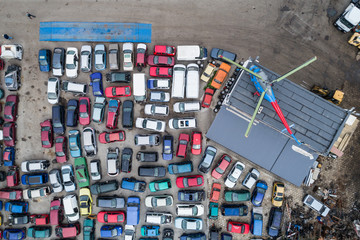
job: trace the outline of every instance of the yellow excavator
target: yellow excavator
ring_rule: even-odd
[[[326,88],[321,88],[320,86],[314,85],[311,90],[312,92],[337,105],[338,105],[343,101],[344,93],[343,91],[336,89],[338,90],[329,90]]]

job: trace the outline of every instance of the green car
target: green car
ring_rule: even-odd
[[[218,211],[219,207],[218,203],[210,202],[209,205],[209,219],[218,219]]]
[[[153,192],[161,191],[166,190],[171,188],[171,183],[170,179],[162,179],[164,180],[159,180],[150,182],[149,185],[150,191]]]
[[[79,187],[85,187],[89,186],[89,177],[87,165],[86,160],[84,157],[80,157],[75,159],[75,173],[76,177]]]
[[[86,240],[94,240],[94,220],[89,218],[87,218],[84,220],[83,227],[83,239]]]
[[[250,200],[250,192],[247,190],[238,190],[236,191],[225,191],[225,201],[229,202],[233,202],[248,201]]]
[[[31,226],[33,227],[29,227],[27,231],[27,236],[31,238],[49,238],[51,235],[52,230],[51,227],[47,227]]]

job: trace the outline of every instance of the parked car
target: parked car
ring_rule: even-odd
[[[21,67],[13,64],[8,66],[6,71],[5,72],[5,76],[4,80],[6,88],[10,91],[16,91],[20,88],[21,84]]]
[[[148,65],[153,66],[157,66],[170,67],[174,66],[175,62],[175,61],[174,57],[168,56],[154,55],[150,55],[147,57],[147,61]]]
[[[53,145],[53,132],[51,120],[48,119],[40,123],[41,131],[41,143],[43,148],[51,148]]]
[[[23,199],[30,199],[42,197],[45,197],[51,194],[52,192],[51,188],[48,186],[44,186],[42,187],[32,188],[23,190]]]
[[[261,208],[259,209],[254,207],[252,210],[251,220],[250,229],[251,233],[256,236],[262,236],[263,224],[263,217]]]
[[[244,234],[248,234],[250,229],[250,225],[246,223],[237,222],[233,221],[228,221],[227,227],[227,231],[231,233],[237,233]]]
[[[124,59],[123,67],[124,71],[133,71],[133,43],[124,43],[123,46],[123,61]]]
[[[90,183],[88,171],[86,159],[83,157],[79,157],[74,160],[75,172],[77,182],[80,188],[86,187],[90,185]]]
[[[165,160],[172,160],[173,156],[173,137],[170,135],[165,135],[163,139],[163,145],[162,158]]]
[[[137,225],[139,224],[140,216],[140,198],[138,197],[128,197],[127,202],[127,225]],[[125,228],[126,230],[126,227]]]
[[[150,93],[150,101],[155,102],[169,102],[170,100],[170,94],[168,92],[152,91]]]
[[[236,184],[242,173],[245,168],[245,166],[244,164],[240,162],[236,162],[233,166],[226,178],[225,181],[225,186],[229,188],[233,188]]]
[[[279,234],[281,230],[281,222],[283,213],[282,212],[281,208],[273,207],[272,207],[270,211],[269,219],[267,228],[268,230],[268,235],[272,237],[277,237]]]
[[[113,238],[119,236],[121,236],[122,232],[123,232],[122,227],[123,226],[117,225],[103,225],[100,230],[100,236],[106,238]]]
[[[63,165],[61,168],[62,177],[64,186],[66,192],[71,192],[76,190],[76,186],[75,181],[74,172],[72,164],[67,164],[69,165]]]
[[[63,188],[63,183],[60,170],[56,169],[52,169],[49,173],[49,177],[51,186],[52,186],[53,192],[57,193],[63,191],[64,187]]]
[[[45,49],[40,49],[39,51],[38,60],[39,64],[39,68],[41,72],[48,72],[50,71],[51,61],[51,50]]]
[[[98,160],[92,160],[90,163],[90,173],[92,180],[97,181],[95,180],[100,180],[101,178],[101,165],[100,160],[96,159]]]
[[[18,201],[9,201],[11,202],[6,202],[4,210],[9,212],[12,213],[19,214],[23,214],[28,213],[29,208],[29,204],[28,202]]]
[[[215,92],[215,90],[210,88],[206,88],[203,98],[201,106],[203,108],[209,108],[211,105],[212,99]]]
[[[80,68],[82,72],[90,72],[92,67],[92,47],[89,45],[83,45],[81,48],[80,55],[81,63]]]
[[[148,104],[146,104],[144,109],[144,113],[148,115],[154,115],[163,116],[167,116],[169,113],[169,107],[166,105]]]
[[[56,236],[62,238],[62,239],[75,237],[80,234],[80,225],[77,221],[76,223],[64,225],[59,225],[55,228],[55,232]]]
[[[19,97],[16,95],[8,95],[6,99],[4,111],[4,121],[7,122],[14,122],[17,120],[18,108]]]
[[[330,210],[331,209],[320,201],[316,199],[312,196],[308,194],[304,197],[303,202],[304,204],[312,209],[322,216],[325,217],[327,216]]]
[[[46,170],[50,165],[50,162],[47,160],[26,160],[28,161],[23,161],[21,164],[21,168],[22,172],[26,173],[29,172],[33,172]]]
[[[201,232],[196,232],[198,233],[184,233],[180,236],[180,240],[206,240],[206,236],[205,234]]]
[[[141,235],[144,236],[150,236],[148,237],[159,236],[160,234],[160,226],[151,226],[147,225],[149,226],[142,226],[141,229]]]
[[[8,220],[8,224],[9,226],[18,225],[24,225],[29,223],[30,221],[30,219],[28,214],[11,214],[10,216],[9,214]]]
[[[170,89],[170,79],[148,79],[147,81],[147,85],[148,89],[154,90],[157,89]]]
[[[94,129],[90,127],[87,127],[83,129],[83,145],[85,152],[86,156],[91,157],[96,155],[97,151],[97,146],[95,133]]]
[[[210,169],[213,162],[215,158],[216,152],[217,154],[217,150],[215,147],[211,146],[207,146],[204,153],[201,161],[198,167],[198,170],[203,173],[207,173]]]
[[[112,87],[108,87],[105,89],[105,93],[106,97],[110,98],[119,97],[127,97],[131,96],[131,87],[129,86],[110,86]]]
[[[227,216],[247,216],[248,212],[248,207],[245,205],[233,205],[223,204],[221,207],[221,209],[222,215]]]
[[[209,211],[208,218],[211,219],[216,220],[218,219],[219,211],[219,204],[216,202],[210,202],[209,204],[209,208],[208,213]]]
[[[54,48],[54,52],[52,60],[52,72],[54,76],[62,76],[64,72],[65,58],[65,49],[63,48]]]
[[[67,113],[66,122],[66,126],[72,127],[76,127],[78,123],[78,100],[74,99],[70,99],[68,102],[67,107]]]
[[[228,75],[230,70],[231,70],[231,66],[230,65],[226,63],[222,63],[219,68],[214,77],[211,83],[211,87],[215,88],[216,89],[220,89],[221,86],[225,79]]]
[[[204,183],[204,179],[202,175],[190,175],[192,176],[187,176],[177,177],[176,182],[177,187],[180,188],[197,187],[202,186]]]
[[[141,71],[143,67],[146,67],[146,56],[147,48],[146,44],[140,43],[137,44],[136,57],[136,65],[138,69],[139,73]]]
[[[59,100],[60,92],[60,82],[59,78],[55,77],[51,77],[48,79],[47,92],[47,98],[49,103],[52,104],[57,104]]]
[[[80,134],[79,130],[70,130],[69,133],[69,145],[70,155],[74,158],[81,157],[82,153],[81,149]]]
[[[259,180],[256,184],[256,186],[252,194],[252,198],[251,200],[254,206],[259,207],[260,207],[265,196],[266,191],[268,187],[266,183],[266,182]]]
[[[22,197],[22,190],[15,189],[11,188],[3,188],[1,189],[0,190],[0,199],[13,200],[20,200]]]
[[[161,225],[164,224],[171,224],[172,222],[172,214],[163,212],[147,212],[145,218],[145,223]]]
[[[21,183],[24,185],[35,185],[46,184],[48,181],[48,174],[46,173],[34,173],[32,174],[26,174],[22,175],[21,179]]]
[[[18,186],[20,182],[19,171],[17,167],[10,167],[6,175],[7,187],[11,187]]]
[[[177,157],[186,158],[187,152],[187,146],[190,140],[190,136],[188,134],[182,133],[179,135],[178,144],[178,148],[176,154]]]
[[[283,203],[284,197],[285,187],[283,183],[281,182],[274,182],[273,186],[272,199],[272,205],[276,207],[281,207]]]
[[[59,135],[63,135],[65,132],[65,114],[64,107],[61,105],[53,105],[52,108],[52,118],[53,130],[55,134]]]
[[[231,158],[227,154],[223,154],[216,167],[213,169],[212,174],[212,178],[213,176],[216,180],[217,179],[221,178],[230,164],[231,162]]]
[[[100,196],[98,197],[97,198],[97,207],[102,208],[124,208],[125,206],[125,199],[121,197],[113,196]]]
[[[177,228],[181,229],[185,231],[190,230],[201,230],[203,226],[203,222],[202,219],[194,218],[177,217],[176,219],[175,217],[175,228]]]
[[[192,131],[191,144],[191,150],[192,154],[197,155],[201,154],[202,150],[202,134],[203,133],[194,131],[193,133]]]
[[[174,46],[162,45],[155,45],[154,48],[154,54],[156,55],[171,56],[175,56],[176,52],[176,48]]]
[[[221,190],[222,187],[220,183],[213,183],[211,192],[210,197],[210,201],[213,202],[218,202],[220,198],[220,194]]]
[[[91,215],[92,211],[92,202],[93,202],[91,194],[89,188],[83,187],[85,188],[81,188],[79,192],[79,196],[80,214],[82,216],[86,216]]]
[[[121,155],[121,172],[123,172],[127,173],[131,172],[132,166],[132,156],[133,152],[131,148],[124,148]]]
[[[131,100],[127,100],[123,102],[122,111],[122,124],[123,128],[125,128],[132,129],[133,125],[133,113],[134,105],[132,101]]]
[[[13,228],[6,228],[3,233],[3,239],[8,240],[14,240],[12,239],[20,240],[25,239],[26,235],[25,233],[26,229],[26,228],[19,229]]]
[[[119,187],[118,182],[115,180],[109,180],[111,181],[99,182],[93,183],[90,187],[91,193],[95,195],[103,193],[111,192],[112,191],[116,191]]]
[[[180,98],[180,99],[184,98],[185,88],[186,66],[182,64],[176,64],[173,68],[172,90],[171,93],[172,98]]]
[[[248,190],[240,189],[242,190],[226,191],[225,190],[224,195],[225,201],[230,202],[248,201],[250,200],[250,192]]]
[[[138,175],[144,177],[164,177],[166,175],[166,171],[165,167],[159,166],[140,166],[138,169]]]
[[[106,132],[104,132],[100,133],[99,138],[100,143],[104,143],[104,144],[108,143],[117,142],[125,141],[125,132],[121,130],[117,131],[115,131],[110,133]]]
[[[178,102],[174,104],[173,107],[174,112],[183,113],[185,113],[196,112],[200,110],[200,103],[198,102]]]
[[[53,225],[58,225],[61,221],[62,223],[63,217],[63,207],[61,203],[60,199],[55,199],[51,201],[50,206],[50,224]]]
[[[117,43],[111,43],[113,44],[109,44],[109,66],[110,70],[119,70],[119,48]]]
[[[92,117],[92,121],[98,123],[102,123],[104,120],[104,116],[106,101],[105,97],[96,97],[93,106]]]
[[[179,216],[200,216],[204,214],[204,206],[201,204],[177,204],[176,207],[176,214]]]
[[[171,67],[150,67],[150,76],[155,77],[161,77],[168,78],[172,77],[173,73],[173,68]]]
[[[77,48],[72,47],[68,47],[66,51],[66,76],[69,78],[76,78],[78,75],[78,52]]]
[[[80,97],[79,100],[79,123],[84,126],[89,125],[90,123],[90,99],[87,97]]]
[[[246,176],[243,181],[242,183],[246,188],[251,189],[252,187],[256,182],[259,178],[260,174],[260,172],[254,168],[246,175]]]
[[[237,54],[221,49],[217,48],[213,48],[210,54],[211,58],[215,59],[216,60],[224,61],[225,60],[221,57],[225,57],[231,60],[232,61],[236,61]]]
[[[136,159],[141,162],[157,162],[158,160],[158,153],[156,152],[145,152],[139,151],[136,156]]]
[[[168,165],[168,170],[169,174],[176,174],[191,173],[193,170],[193,165],[191,161],[183,161],[185,162],[173,163]]]
[[[186,129],[195,128],[197,127],[197,123],[196,118],[173,118],[168,121],[169,128],[174,129]]]
[[[2,157],[4,164],[4,166],[10,167],[8,166],[14,166],[15,156],[15,148],[13,147],[6,147],[3,152],[3,157],[2,155],[3,159]]]
[[[38,238],[36,239],[43,238],[49,238],[51,235],[52,231],[51,227],[39,226],[32,226],[28,228],[27,232],[27,236],[31,238]]]
[[[107,115],[107,122],[106,127],[110,129],[113,129],[117,127],[119,111],[120,106],[121,102],[118,100],[112,99],[109,101],[109,105]]]
[[[5,146],[9,147],[13,147],[15,146],[16,138],[16,124],[12,122],[8,122],[3,125],[3,139]]]
[[[86,218],[83,223],[83,239],[86,240],[95,240],[95,236],[94,220],[89,218]]]
[[[68,81],[63,81],[62,84],[62,90],[64,90],[66,92],[74,94],[75,96],[82,95],[86,95],[87,93],[88,85],[85,83],[72,82]]]
[[[189,98],[198,99],[199,97],[200,82],[199,79],[199,65],[194,63],[191,63],[187,65],[186,78],[186,89],[185,87],[186,93],[186,97]]]
[[[136,146],[147,145],[151,145],[149,146],[155,145],[155,146],[159,145],[161,140],[161,136],[158,134],[151,134],[149,135],[135,135],[134,141]]]
[[[216,66],[212,63],[208,63],[208,64],[202,74],[200,78],[202,80],[206,82],[208,82],[211,78],[214,72],[215,72]]]
[[[132,77],[131,73],[127,72],[111,72],[106,74],[106,81],[112,83],[130,83]]]
[[[125,221],[125,213],[122,211],[101,211],[97,214],[97,218],[98,222],[103,223],[121,223]]]
[[[75,222],[78,220],[79,220],[80,215],[78,214],[80,213],[78,204],[77,200],[76,195],[72,194],[70,195],[68,195],[63,198],[64,214],[69,222]]]
[[[205,192],[202,190],[183,190],[178,192],[178,199],[179,201],[192,202],[199,202],[204,200],[205,198]]]
[[[171,183],[170,179],[163,179],[159,180],[156,180],[149,183],[149,188],[151,192],[154,192],[166,190],[171,188]]]
[[[49,222],[49,214],[32,214],[34,215],[30,215],[30,219],[31,223],[35,223],[37,225],[45,225],[49,224],[50,220]]]
[[[148,207],[159,207],[172,206],[173,204],[173,197],[170,195],[159,195],[155,196],[147,196],[145,199],[145,206]]]
[[[106,54],[105,45],[103,44],[97,44],[94,49],[94,65],[96,70],[101,71],[106,69]]]
[[[93,94],[96,97],[102,97],[103,95],[103,91],[102,74],[99,72],[95,72],[90,75],[90,86],[92,86]]]
[[[107,171],[109,176],[114,177],[118,175],[119,173],[120,164],[119,159],[119,148],[115,147],[117,148],[108,148],[107,151]]]
[[[164,132],[165,131],[166,123],[163,121],[158,120],[154,119],[146,118],[140,118],[140,117],[136,119],[136,121],[135,126],[138,128],[147,130],[152,131]]]

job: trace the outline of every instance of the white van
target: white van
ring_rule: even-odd
[[[303,203],[320,214],[324,217],[326,217],[330,210],[331,209],[324,204],[310,195],[306,195],[304,199],[303,198]]]
[[[189,98],[199,98],[199,67],[197,64],[191,63],[192,64],[188,64],[187,68],[186,83],[186,97]]]
[[[198,102],[178,102],[174,104],[173,107],[174,112],[183,113],[192,112],[196,112],[200,110],[200,103]]]
[[[135,101],[138,102],[145,101],[146,99],[146,84],[145,73],[134,73],[133,76],[133,93]]]
[[[187,61],[206,60],[207,58],[207,49],[198,45],[182,45],[177,47],[177,60],[180,61]]]
[[[63,81],[62,84],[62,89],[66,92],[70,92],[76,94],[82,95],[86,94],[87,90],[87,84],[78,83],[67,81]]]
[[[173,76],[172,91],[171,96],[172,94],[172,98],[184,98],[185,79],[185,75],[186,69],[185,65],[180,64],[176,64],[173,69]]]
[[[74,222],[78,220],[80,216],[79,215],[79,209],[77,200],[76,195],[75,195],[71,194],[73,195],[68,195],[63,198],[64,214],[67,218],[69,222]]]
[[[146,223],[157,224],[168,224],[172,223],[172,215],[169,213],[163,213],[151,212],[147,212],[146,214],[145,221]]]
[[[23,50],[23,49],[22,45],[18,44],[11,44],[7,45],[3,44],[5,45],[1,45],[1,53],[0,57],[3,59],[15,59],[22,60]]]

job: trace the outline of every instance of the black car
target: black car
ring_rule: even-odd
[[[0,171],[0,182],[2,182],[6,180],[6,172],[4,171]]]
[[[171,229],[164,229],[163,231],[163,235],[162,239],[165,240],[173,240],[174,236],[174,231]]]
[[[119,185],[117,181],[116,180],[113,180],[104,182],[99,182],[93,183],[90,187],[90,189],[91,193],[96,195],[101,193],[105,193],[113,191],[116,191],[119,187]]]
[[[219,238],[219,229],[218,229],[213,225],[210,229],[210,236],[209,240],[218,240]]]
[[[270,211],[270,213],[268,225],[268,234],[273,237],[277,237],[279,234],[281,226],[282,216],[283,214],[281,208],[279,208],[273,207]]]
[[[131,172],[132,160],[132,156],[133,152],[131,148],[124,148],[122,152],[121,159],[121,172],[125,172],[127,173]]]
[[[131,74],[128,72],[113,72],[106,74],[106,81],[113,83],[130,83],[131,79]]]
[[[201,232],[196,232],[198,233],[184,233],[184,234],[180,236],[180,240],[206,240],[206,236],[205,234]]]
[[[97,197],[97,207],[104,208],[124,208],[125,204],[125,199],[121,197],[111,196],[100,196],[102,197]]]
[[[232,235],[227,233],[221,233],[221,240],[232,240]]]
[[[62,76],[64,71],[65,61],[65,49],[63,48],[55,48],[54,51],[52,62],[53,75],[56,76]]]
[[[129,100],[127,100],[123,102],[122,109],[122,124],[123,128],[125,128],[132,129],[133,125],[133,118],[134,112],[133,114],[134,109],[134,105],[133,101]]]
[[[30,218],[28,214],[11,214],[8,219],[9,220],[8,223],[10,226],[13,225],[21,225],[26,224],[30,222]]]
[[[205,192],[202,190],[183,190],[178,192],[178,199],[179,201],[194,202],[199,202],[204,200],[205,196]]]
[[[67,109],[66,126],[72,127],[76,127],[78,123],[78,101],[75,99],[70,99],[68,102]]]
[[[158,160],[158,153],[156,152],[145,152],[139,151],[136,156],[136,159],[141,162],[157,162]]]
[[[8,90],[11,91],[17,91],[19,88],[21,84],[20,85],[21,73],[21,67],[17,65],[9,65],[5,73],[5,84]]]
[[[53,129],[54,133],[59,135],[63,135],[65,131],[65,116],[64,107],[61,105],[53,105],[52,110],[52,117]]]
[[[148,177],[164,177],[166,175],[166,171],[165,167],[155,166],[148,166],[144,167],[142,166],[138,168],[138,174],[139,176]]]

